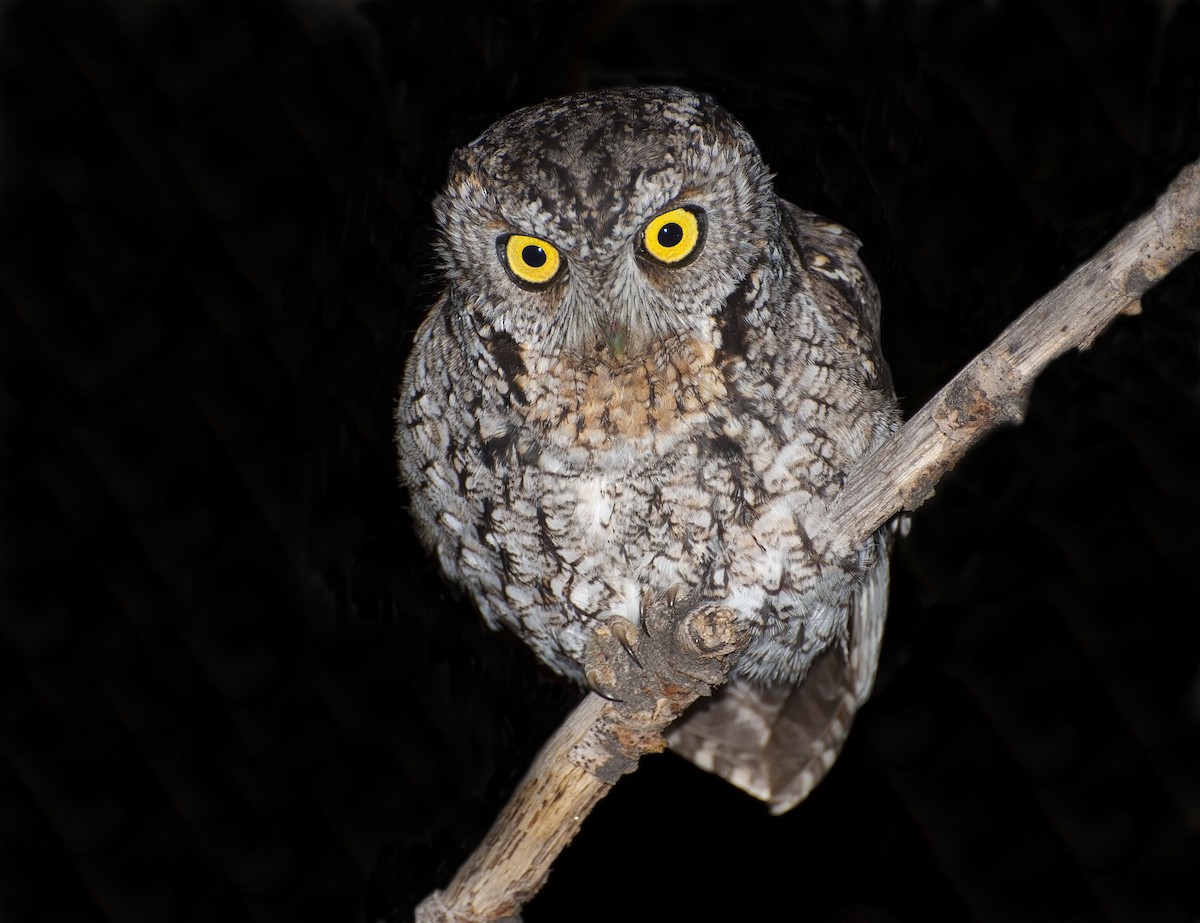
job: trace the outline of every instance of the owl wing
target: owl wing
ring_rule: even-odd
[[[735,677],[668,730],[667,739],[671,748],[703,769],[716,774],[768,804],[773,814],[785,813],[807,797],[834,764],[847,737],[856,712],[869,696],[874,682],[886,612],[891,532],[878,536],[879,560],[849,600],[849,629],[845,644],[832,644],[814,662],[800,683],[763,686]]]
[[[892,395],[893,387],[890,371],[882,354],[880,326],[881,306],[879,292],[859,254],[862,243],[851,231],[814,213],[802,209],[789,202],[781,201],[783,223],[802,266],[813,296],[847,341],[851,349],[866,361],[864,383],[868,388]]]
[[[856,712],[869,696],[875,679],[886,613],[892,528],[875,535],[876,561],[846,601],[848,630],[845,642],[831,645],[815,659],[798,684],[761,685],[735,676],[711,698],[699,704],[667,732],[671,749],[767,803],[774,814],[785,813],[809,795],[833,765],[847,737]],[[858,254],[861,244],[851,231],[783,201],[783,222],[812,294],[862,364],[863,386],[892,397],[891,377],[880,347],[880,301],[878,292]]]

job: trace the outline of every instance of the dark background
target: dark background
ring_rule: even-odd
[[[416,546],[396,482],[389,418],[409,336],[434,295],[430,205],[451,150],[513,107],[586,87],[670,80],[713,92],[756,136],[786,196],[855,228],[883,292],[885,347],[909,413],[1021,311],[1142,210],[1200,149],[1200,3],[661,3],[513,4],[477,14],[443,2],[9,2],[0,7],[0,921],[401,920],[478,842],[532,756],[576,698],[450,594]],[[899,547],[881,680],[834,772],[805,804],[782,818],[671,755],[650,758],[595,811],[525,919],[1192,921],[1200,919],[1200,470],[1200,264],[1193,259],[1085,352],[1058,361],[1037,384],[1026,424],[988,438],[941,486]]]

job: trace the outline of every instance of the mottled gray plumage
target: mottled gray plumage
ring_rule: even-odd
[[[615,614],[637,622],[643,591],[683,586],[691,597],[722,602],[753,627],[753,637],[726,685],[670,731],[671,747],[784,811],[799,801],[827,771],[873,681],[885,611],[888,543],[879,535],[848,561],[824,553],[830,537],[806,529],[805,504],[836,492],[850,464],[885,438],[897,421],[889,374],[879,349],[879,300],[848,231],[777,198],[757,148],[742,126],[706,96],[660,87],[588,93],[517,111],[455,155],[445,190],[435,202],[446,288],[416,336],[396,411],[401,467],[420,534],[450,580],[467,590],[490,625],[512,628],[553,670],[583,682],[585,640],[598,623]]]

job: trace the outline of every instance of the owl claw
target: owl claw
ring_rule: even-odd
[[[706,691],[723,680],[728,668],[727,658],[737,647],[738,626],[731,610],[716,604],[699,602],[688,597],[682,588],[673,588],[650,598],[643,612],[643,622],[640,626],[620,616],[614,616],[597,626],[588,640],[584,658],[585,676],[589,687],[604,698],[632,711],[654,710],[663,699],[675,693],[666,691],[690,686]]]
[[[624,650],[639,668],[643,666],[634,649],[634,645],[636,641],[636,628],[632,623],[622,619],[614,619],[609,621],[609,629],[619,642]]]
[[[595,669],[588,669],[585,675],[587,683],[591,691],[603,698],[611,702],[618,703],[623,700],[605,691],[602,687],[602,681],[599,670]]]
[[[643,696],[646,683],[646,671],[636,649],[645,639],[632,622],[619,616],[614,616],[596,627],[589,640],[585,654],[585,676],[590,689],[607,700],[628,705],[632,700]]]

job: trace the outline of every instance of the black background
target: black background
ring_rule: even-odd
[[[410,334],[434,295],[430,206],[451,150],[513,107],[590,86],[671,81],[712,92],[750,127],[788,198],[852,226],[883,291],[885,347],[909,413],[1021,311],[1142,210],[1200,149],[1200,3],[539,3],[475,13],[444,2],[10,2],[0,5],[0,498],[0,920],[402,920],[475,846],[539,745],[576,700],[506,635],[493,635],[444,587],[415,544],[396,481],[389,417]],[[988,438],[943,483],[899,547],[881,680],[834,772],[805,804],[782,818],[671,755],[650,758],[594,812],[525,919],[1195,921],[1200,915],[1200,630],[1198,620],[1200,265],[1193,259],[1083,353],[1056,362],[1037,384],[1026,423]]]

